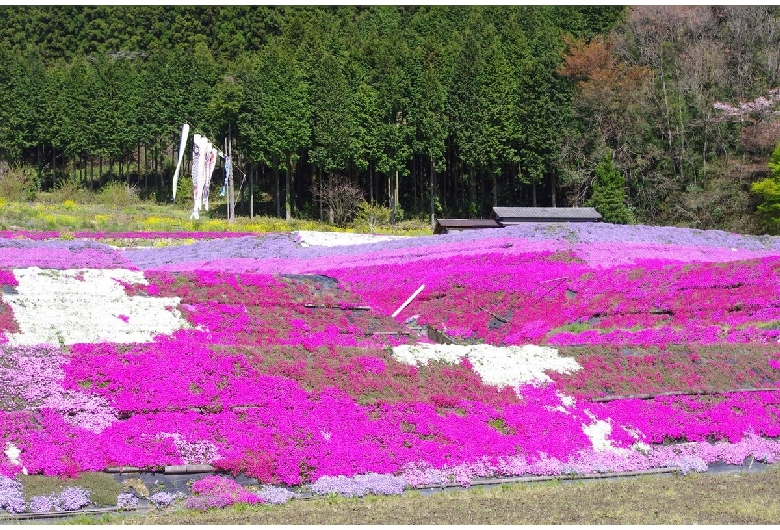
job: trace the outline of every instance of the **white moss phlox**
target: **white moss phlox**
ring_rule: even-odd
[[[78,343],[94,343],[108,341],[117,343],[150,342],[156,334],[169,333],[188,325],[176,308],[181,299],[173,297],[128,296],[119,281],[131,284],[147,284],[142,272],[122,269],[108,269],[51,270],[34,267],[13,270],[19,285],[15,287],[16,293],[3,293],[2,298],[12,309],[20,331],[7,334],[9,345],[51,344],[57,346]]]
[[[592,424],[587,425],[583,423],[582,426],[583,431],[590,440],[595,451],[615,450],[615,449],[607,438],[607,437],[612,431],[612,426],[609,420],[600,420],[590,412],[586,410],[586,413],[593,422]]]
[[[7,442],[6,447],[4,453],[8,458],[11,464],[18,466],[22,466],[22,474],[27,475],[28,473],[27,469],[22,464],[20,459],[21,451],[16,445],[11,442]]]
[[[573,358],[561,357],[555,348],[532,345],[500,347],[488,345],[460,345],[418,344],[393,347],[393,355],[398,361],[413,365],[426,364],[430,361],[442,361],[452,364],[458,364],[462,358],[466,357],[485,384],[500,387],[551,381],[546,372],[570,373],[582,368]]]
[[[374,243],[402,238],[406,236],[396,236],[332,232],[302,231],[304,230],[293,233],[298,236],[299,244],[304,247],[309,246],[324,246],[328,247],[361,244]]]

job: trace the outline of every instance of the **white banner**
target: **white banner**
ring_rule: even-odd
[[[218,150],[213,146],[211,146],[206,168],[205,180],[203,188],[203,198],[204,210],[209,210],[209,189],[218,154]]]
[[[172,196],[175,201],[177,189],[178,179],[183,158],[184,152],[188,138],[189,130],[189,126],[186,122],[185,124],[183,124],[180,142],[180,146],[178,156],[178,161],[173,178],[173,185]]]
[[[193,189],[193,196],[194,202],[193,211],[191,218],[199,219],[198,212],[200,208],[200,204],[202,185],[200,182],[202,172],[203,160],[203,137],[199,134],[195,134],[193,142],[192,161],[192,168],[191,172]]]

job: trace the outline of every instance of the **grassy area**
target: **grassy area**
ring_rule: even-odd
[[[355,232],[369,233],[368,225],[355,225],[345,228],[339,228],[319,221],[300,219],[286,220],[274,217],[260,217],[236,216],[235,222],[228,223],[226,217],[226,206],[224,202],[214,204],[211,211],[201,211],[199,220],[190,220],[191,209],[185,204],[161,204],[150,201],[142,201],[136,197],[121,195],[122,191],[112,193],[90,194],[81,190],[72,193],[65,191],[38,194],[35,201],[13,200],[0,195],[0,230],[89,231],[108,231],[115,232],[138,231],[179,232],[200,231],[215,232],[226,231],[249,232],[280,232],[302,230]],[[427,223],[417,220],[406,220],[391,226],[380,226],[375,228],[376,233],[402,235],[430,235],[432,231]]]
[[[90,500],[100,506],[115,506],[117,502],[117,495],[123,491],[122,487],[111,475],[104,473],[84,473],[80,477],[72,479],[62,479],[55,477],[37,475],[33,476],[21,475],[16,478],[22,483],[25,498],[29,499],[36,496],[42,496],[60,492],[66,487],[78,487],[90,491]]]
[[[283,506],[239,506],[202,513],[176,508],[139,515],[115,515],[92,518],[81,516],[73,518],[67,522],[82,524],[395,524],[776,524],[780,519],[780,469],[754,473],[692,474],[685,476],[649,476],[620,480],[600,481],[531,483],[427,495],[416,492],[401,496],[380,497],[376,496],[354,499],[332,497],[308,501],[294,500]]]

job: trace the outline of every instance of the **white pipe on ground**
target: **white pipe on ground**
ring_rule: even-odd
[[[424,289],[425,285],[423,284],[392,314],[392,317],[396,317],[406,306],[410,304],[419,293]]]

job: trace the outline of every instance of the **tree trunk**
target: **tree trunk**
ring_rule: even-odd
[[[137,143],[137,158],[136,162],[137,168],[137,184],[140,185],[141,179],[141,143],[139,140]],[[144,184],[144,191],[146,191],[146,187]]]
[[[290,182],[291,180],[290,189],[290,195],[291,215],[297,217],[298,217],[298,213],[296,205],[296,201],[298,193],[296,191],[295,165],[291,160],[290,165]]]
[[[557,207],[556,202],[556,180],[555,171],[551,170],[550,176],[551,196],[551,203],[552,207]]]
[[[535,207],[537,206],[537,201],[536,184],[535,180],[532,180],[531,185],[532,183],[532,206]]]
[[[397,170],[396,169],[395,176],[394,200],[394,207],[397,209],[399,205],[399,171]]]
[[[292,217],[291,206],[291,192],[290,188],[291,180],[291,168],[292,164],[290,160],[288,160],[288,166],[286,171],[285,192],[285,217],[286,221],[290,221]]]
[[[431,157],[430,164],[430,197],[431,219],[431,229],[433,230],[435,227],[435,169],[433,157]]]
[[[457,173],[453,173],[453,191],[452,196],[454,204],[454,210],[456,211],[456,215],[459,214],[459,210],[458,179],[459,181]]]
[[[316,202],[318,197],[318,193],[317,191],[320,186],[318,175],[318,167],[311,163],[310,162],[311,176],[311,184],[310,188],[312,196],[312,201],[315,217],[317,210]]]
[[[480,174],[479,182],[478,195],[479,199],[475,199],[474,210],[478,217],[481,218],[481,202],[482,202],[481,198],[486,194],[484,174],[484,171],[480,171],[479,176]]]
[[[393,225],[395,221],[395,206],[393,202],[392,181],[390,173],[388,175],[388,203],[390,210],[390,224]]]
[[[448,172],[443,173],[442,186],[442,190],[441,197],[442,207],[446,212],[447,206],[448,184],[449,176]]]
[[[331,201],[329,201],[328,210],[328,214],[329,224],[334,225],[334,212]],[[332,174],[330,170],[328,173],[328,183],[329,195],[333,193]]]
[[[319,165],[317,169],[318,174],[319,190],[319,218],[320,222],[323,222],[323,185],[322,170]]]
[[[469,173],[469,206],[468,204],[469,217],[472,218],[476,213],[476,197],[477,187],[476,176],[472,169]]]
[[[418,206],[418,180],[419,176],[417,172],[417,166],[415,158],[412,159],[412,172],[413,204],[413,211],[415,212],[419,211]]]
[[[493,207],[498,206],[498,195],[497,191],[498,185],[498,179],[496,173],[493,173]]]
[[[42,176],[41,166],[42,166],[41,160],[42,156],[42,143],[38,143],[36,150],[36,158],[37,176],[36,180],[38,184],[37,187],[37,191],[40,191],[40,183]]]
[[[273,171],[273,175],[275,182],[275,192],[276,212],[276,216],[280,218],[281,217],[280,198],[280,187],[278,171],[278,167],[275,163]]]

